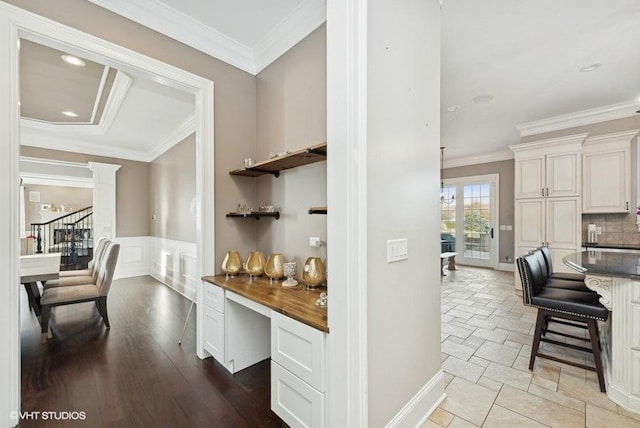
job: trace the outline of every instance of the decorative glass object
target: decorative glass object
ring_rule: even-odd
[[[284,277],[284,259],[283,254],[273,253],[268,256],[264,269],[264,273],[270,278],[270,283],[272,283],[273,279],[279,280]]]
[[[282,284],[283,286],[288,287],[292,287],[298,285],[298,282],[294,278],[296,274],[297,266],[296,262],[288,262],[284,264],[284,274],[287,278]]]
[[[309,257],[306,261],[304,267],[302,275],[302,281],[309,287],[316,287],[322,284],[325,280],[325,268],[321,258],[317,257]]]
[[[241,272],[242,266],[242,261],[238,251],[232,250],[227,252],[223,260],[221,268],[224,273],[226,278],[233,277]]]
[[[259,276],[263,274],[265,265],[265,259],[263,253],[259,251],[252,251],[249,256],[246,263],[245,269],[247,273],[250,277],[250,279],[255,276]]]

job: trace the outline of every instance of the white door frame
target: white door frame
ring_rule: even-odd
[[[367,292],[367,56],[367,0],[327,0],[327,137],[328,145],[327,168],[327,201],[333,215],[327,216],[328,259],[341,261],[331,264],[331,302],[328,313],[330,333],[328,337],[328,379],[330,392],[327,396],[327,427],[368,427]]]
[[[494,237],[491,242],[491,246],[490,250],[492,255],[492,259],[487,267],[490,267],[496,269],[499,267],[499,242],[500,237],[499,224],[499,173],[482,175],[452,178],[443,180],[444,185],[455,184],[470,183],[480,181],[490,182],[493,184],[492,189],[491,214],[492,214],[492,226],[494,230]],[[460,264],[464,264],[463,249],[457,249],[458,255],[456,260],[460,259]],[[458,200],[455,204],[463,204],[463,201]]]
[[[195,97],[196,137],[196,201],[197,271],[202,275],[214,271],[215,250],[214,241],[214,85],[212,81],[104,40],[0,1],[0,64],[0,190],[7,208],[0,211],[0,236],[5,237],[0,244],[0,258],[6,268],[1,270],[0,282],[13,286],[0,287],[0,341],[6,345],[0,353],[0,378],[9,380],[0,391],[0,426],[14,426],[17,422],[15,415],[20,409],[20,382],[19,275],[19,134],[20,130],[19,93],[19,39],[23,38],[53,46],[58,45],[68,51],[82,55],[89,59],[95,58],[106,59],[115,68],[134,70],[139,74],[149,78],[159,78],[167,85],[193,93]],[[202,312],[197,312],[197,354],[201,359],[205,356],[202,341]],[[202,285],[198,284],[198,302],[202,297]]]

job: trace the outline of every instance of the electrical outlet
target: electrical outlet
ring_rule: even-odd
[[[318,237],[310,237],[309,240],[309,245],[312,247],[321,247],[321,239]]]

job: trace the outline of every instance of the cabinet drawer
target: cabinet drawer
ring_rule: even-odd
[[[325,423],[325,395],[301,380],[272,360],[271,365],[271,410],[275,413],[285,422],[292,427],[324,427]]]
[[[224,290],[218,286],[205,282],[204,283],[204,302],[205,306],[212,308],[222,313],[224,312]]]
[[[326,362],[326,334],[272,310],[271,319],[271,358],[283,367],[321,392],[325,392]]]
[[[224,363],[224,345],[225,341],[224,330],[224,314],[210,307],[205,306],[204,311],[204,349],[208,352],[220,363]]]

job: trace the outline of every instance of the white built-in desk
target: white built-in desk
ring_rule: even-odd
[[[204,284],[204,349],[208,352],[230,372],[234,373],[271,357],[271,409],[290,426],[324,427],[326,423],[326,345],[328,332],[327,309],[318,307],[314,304],[325,289],[307,289],[303,284],[290,288],[282,287],[280,280],[270,284],[269,280],[261,277],[250,280],[246,274],[226,279],[224,275],[202,277]]]

